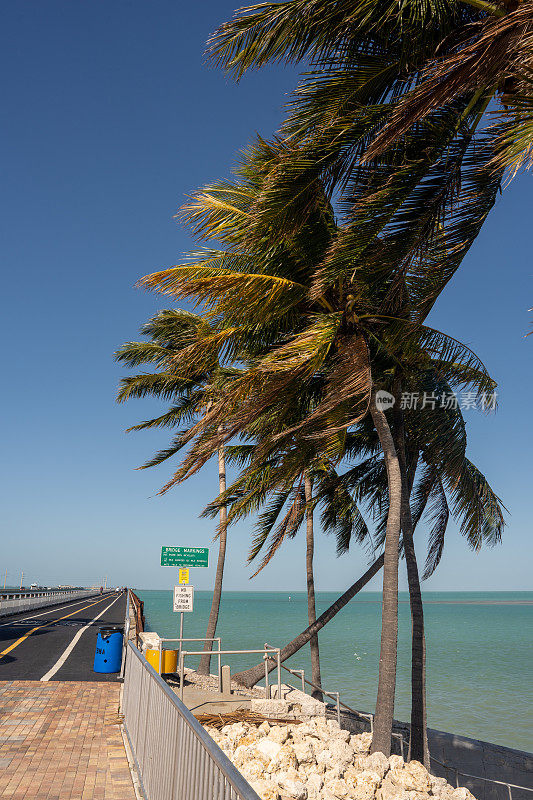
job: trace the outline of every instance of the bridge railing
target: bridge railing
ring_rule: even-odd
[[[129,641],[127,651],[122,708],[125,730],[135,763],[145,800],[256,800],[261,799],[187,708],[148,663],[137,648]]]
[[[77,589],[67,590],[58,589],[47,591],[39,591],[20,593],[14,592],[4,593],[0,595],[0,617],[21,612],[45,607],[57,604],[65,600],[82,599],[99,594],[99,590],[91,589]]]

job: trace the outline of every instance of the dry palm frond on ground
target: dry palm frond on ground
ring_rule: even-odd
[[[241,722],[245,722],[259,726],[265,721],[272,725],[275,724],[284,725],[291,724],[300,724],[301,720],[281,718],[269,718],[257,712],[249,711],[245,709],[238,709],[234,711],[222,714],[201,714],[196,716],[196,719],[204,726],[214,727],[220,729],[226,725]]]

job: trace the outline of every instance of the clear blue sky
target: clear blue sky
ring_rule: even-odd
[[[166,301],[132,289],[137,277],[176,262],[192,243],[171,217],[188,192],[229,172],[236,153],[258,131],[268,137],[280,122],[284,99],[296,80],[294,71],[278,68],[251,75],[238,86],[204,64],[203,47],[208,36],[236,7],[226,0],[191,3],[126,1],[16,0],[4,3],[0,53],[2,64],[2,335],[3,345],[2,434],[2,540],[0,580],[7,567],[10,580],[18,580],[23,568],[29,581],[94,581],[108,574],[110,582],[157,588],[173,585],[175,571],[158,567],[160,544],[210,545],[212,524],[196,517],[217,481],[214,464],[185,486],[161,498],[153,496],[169,474],[169,467],[139,472],[133,469],[167,439],[167,433],[124,435],[123,430],[155,409],[145,401],[117,407],[113,400],[120,373],[111,354],[124,340],[135,338],[139,325]],[[425,586],[429,589],[531,589],[532,522],[531,419],[533,337],[524,339],[532,303],[531,215],[532,177],[526,175],[507,189],[458,275],[433,313],[432,323],[472,345],[500,383],[500,410],[490,418],[468,411],[471,457],[486,473],[511,512],[503,546],[479,555],[472,554],[452,529],[439,572]],[[250,583],[245,562],[251,527],[245,523],[231,533],[226,584],[227,589],[304,589],[303,544],[291,543],[262,576]],[[337,561],[332,540],[321,538],[317,550],[317,584],[320,589],[343,589],[365,568],[365,554],[357,550]],[[213,572],[210,568],[194,575],[198,588],[209,588]]]

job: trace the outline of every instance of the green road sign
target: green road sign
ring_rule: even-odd
[[[209,549],[201,547],[181,547],[163,546],[161,552],[161,566],[188,567],[208,567],[208,559]]]

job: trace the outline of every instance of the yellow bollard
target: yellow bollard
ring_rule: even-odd
[[[148,649],[145,654],[146,659],[151,666],[160,674],[173,673],[177,673],[177,661],[178,651],[169,649],[161,651],[162,661],[162,668],[160,672],[159,666],[160,654],[159,649]]]

